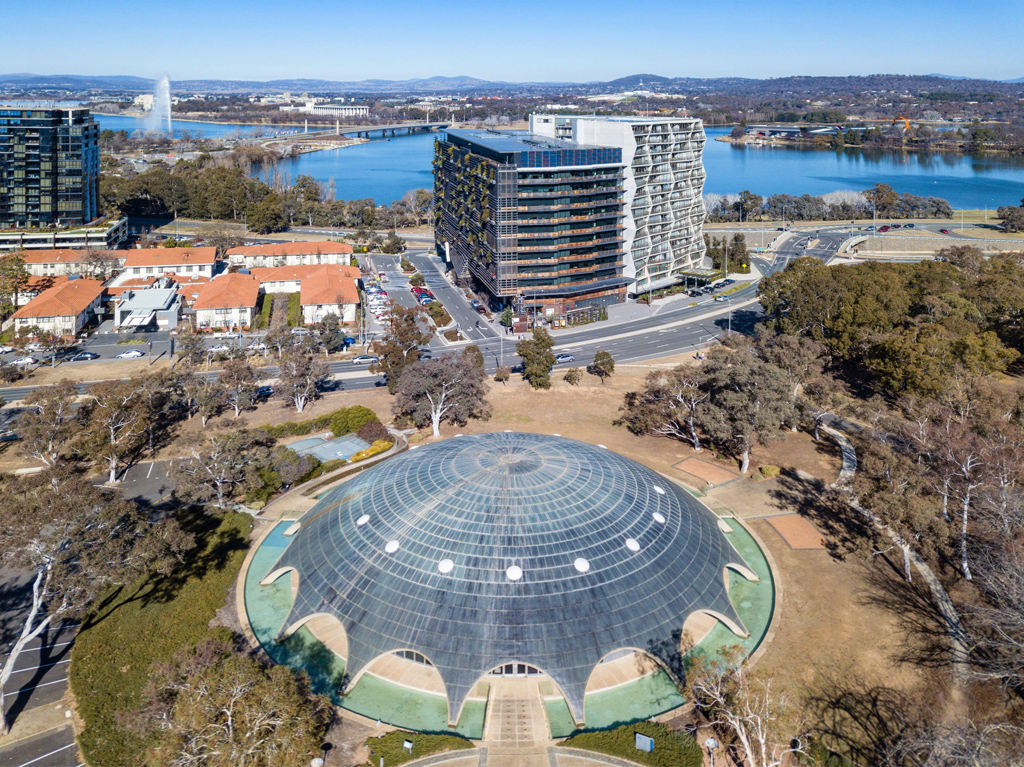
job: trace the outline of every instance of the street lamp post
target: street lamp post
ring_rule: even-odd
[[[714,759],[714,751],[719,745],[718,740],[708,737],[704,742],[705,747],[707,748],[710,756],[711,763],[711,767],[714,767],[715,762]]]

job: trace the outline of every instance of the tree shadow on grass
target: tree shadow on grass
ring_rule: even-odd
[[[878,536],[878,531],[864,516],[851,507],[845,494],[830,488],[822,481],[803,473],[785,472],[779,478],[769,494],[780,508],[789,509],[808,519],[825,536],[827,549],[833,558],[842,561],[852,553],[867,551]]]
[[[170,573],[164,574],[154,573],[131,584],[116,587],[107,594],[82,624],[83,630],[99,623],[122,605],[137,602],[147,605],[153,603],[168,603],[175,599],[187,582],[194,578],[200,581],[212,572],[222,570],[237,552],[248,550],[249,542],[247,536],[235,527],[221,527],[222,517],[206,514],[198,508],[191,507],[178,511],[176,518],[183,531],[195,536],[196,545]]]
[[[866,568],[866,577],[870,587],[861,597],[862,604],[882,608],[892,615],[906,641],[901,642],[894,658],[895,662],[912,664],[919,667],[940,669],[947,668],[955,660],[950,643],[949,627],[937,605],[928,586],[914,569],[912,582],[908,584],[905,579],[901,562],[894,561],[886,553],[876,556],[875,566]]]
[[[890,763],[889,759],[900,742],[917,732],[920,725],[918,707],[910,695],[890,687],[866,684],[853,673],[830,669],[819,672],[814,688],[805,695],[802,704],[813,737],[831,751],[848,759],[854,764],[879,765]]]

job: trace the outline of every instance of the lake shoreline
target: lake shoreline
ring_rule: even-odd
[[[987,148],[980,152],[968,152],[961,149],[940,146],[927,148],[913,146],[895,147],[881,147],[846,144],[842,147],[831,147],[815,146],[812,140],[794,140],[760,139],[755,142],[735,139],[728,135],[715,137],[715,141],[741,147],[796,149],[826,152],[853,150],[861,152],[873,151],[917,153],[922,154],[946,154],[962,157],[971,157],[989,154],[999,154],[1009,156],[1019,156],[1007,149],[995,148]]]

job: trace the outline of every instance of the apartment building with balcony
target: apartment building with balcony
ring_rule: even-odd
[[[460,280],[474,281],[491,295],[493,304],[531,313],[561,314],[574,309],[605,306],[624,301],[629,280],[623,273],[624,167],[621,148],[586,144],[518,131],[451,130],[435,144],[434,173],[435,247]]]
[[[629,294],[640,294],[676,283],[682,275],[701,266],[706,256],[701,227],[705,213],[702,198],[705,175],[702,158],[706,138],[701,120],[673,117],[643,118],[639,117],[549,115],[531,115],[530,132],[534,135],[575,143],[621,148],[623,167],[623,200],[625,213],[623,220],[624,275],[630,280]]]
[[[26,108],[0,105],[0,227],[29,229],[53,226],[63,227],[86,224],[96,219],[99,213],[99,127],[87,108]]]

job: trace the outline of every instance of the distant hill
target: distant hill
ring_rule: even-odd
[[[1002,82],[939,74],[921,75],[883,74],[845,77],[795,76],[768,79],[668,77],[649,73],[631,75],[613,80],[581,83],[561,82],[516,82],[490,81],[468,76],[437,76],[404,80],[372,79],[357,81],[340,81],[320,79],[282,79],[266,81],[202,79],[198,80],[171,80],[172,91],[179,93],[302,93],[359,94],[369,96],[442,93],[481,94],[485,93],[540,94],[550,93],[591,94],[640,90],[695,94],[715,92],[749,94],[753,96],[800,96],[871,91],[898,92],[990,92],[1020,95],[1024,78]],[[127,94],[151,92],[155,84],[152,79],[129,76],[42,75],[27,73],[0,74],[0,90],[11,92],[37,92],[52,95],[52,91],[91,92]]]

